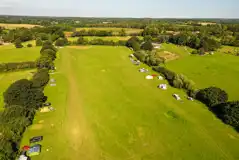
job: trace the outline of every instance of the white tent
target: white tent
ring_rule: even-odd
[[[162,76],[158,76],[159,81],[160,80],[163,80],[163,77]]]
[[[167,88],[167,85],[165,84],[161,84],[157,87],[164,90],[168,89]]]
[[[177,94],[173,94],[173,97],[177,100],[181,100],[180,96]]]
[[[145,78],[149,80],[155,78],[153,76],[149,75],[148,74]]]

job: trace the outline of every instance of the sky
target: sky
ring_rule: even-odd
[[[0,0],[0,15],[20,15],[43,16],[61,16],[65,17],[69,16],[76,17],[117,17],[154,18],[239,18],[239,0],[83,0],[17,0]]]

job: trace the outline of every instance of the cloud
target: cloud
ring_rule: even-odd
[[[20,0],[0,0],[0,7],[13,7],[17,5],[22,1]]]

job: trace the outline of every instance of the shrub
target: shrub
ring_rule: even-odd
[[[153,46],[151,41],[146,41],[146,42],[142,44],[141,49],[145,50],[152,51],[154,47]]]
[[[132,47],[134,51],[139,51],[140,49],[140,44],[138,42],[134,41],[132,44]]]
[[[176,75],[177,74],[163,67],[159,66],[156,67],[153,67],[153,71],[154,70],[162,74],[169,82],[170,83],[172,83],[174,79],[174,78]]]
[[[19,37],[18,39],[16,39],[15,43],[14,43],[16,48],[23,48],[23,46]]]
[[[35,88],[40,88],[45,86],[49,81],[49,79],[50,77],[47,69],[40,69],[33,75],[32,82],[33,82],[32,87]]]
[[[140,50],[142,51],[138,51],[134,53],[134,56],[139,60],[142,62],[145,62],[147,57],[148,57],[148,54],[144,51]]]
[[[27,48],[28,46],[29,48],[33,46],[32,44],[27,44]]]
[[[76,42],[78,45],[82,45],[85,44],[85,41],[83,37],[79,37]]]
[[[207,88],[199,90],[199,91],[196,96],[197,99],[205,104],[210,107],[212,107],[218,104],[227,102],[228,98],[228,94],[223,90],[219,88],[215,87],[211,87]]]
[[[130,48],[131,47],[133,47],[133,43],[138,42],[139,44],[140,41],[138,37],[134,36],[132,37],[126,42],[126,46]]]
[[[36,46],[42,46],[43,44],[42,40],[39,38],[37,38],[36,41]]]
[[[232,102],[222,103],[213,108],[213,112],[224,122],[227,124],[231,125],[232,126],[237,130],[239,130],[239,101],[235,101],[237,102]]]
[[[52,51],[57,52],[57,50],[52,44],[50,41],[46,41],[46,43],[45,41],[41,49],[40,53],[41,53],[45,50],[47,49],[51,49]]]

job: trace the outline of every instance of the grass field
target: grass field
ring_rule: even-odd
[[[40,26],[39,25],[25,24],[8,24],[0,23],[0,27],[3,27],[7,29],[11,29],[22,28],[32,28],[36,26]]]
[[[178,73],[181,73],[185,75],[196,83],[197,87],[202,88],[212,86],[216,86],[226,90],[228,92],[230,101],[231,100],[238,100],[239,98],[238,92],[239,88],[238,82],[239,76],[239,58],[233,55],[229,55],[221,52],[222,48],[221,50],[220,50],[213,55],[207,55],[203,56],[193,55],[189,56],[189,55],[174,61],[169,62],[166,67]]]
[[[118,36],[104,37],[90,36],[84,36],[84,38],[90,40],[88,41],[95,39],[101,39],[111,41],[112,40],[113,41],[117,41],[122,40],[127,41],[130,37],[130,36],[116,37]],[[78,37],[69,37],[68,40],[71,41],[77,41]]]
[[[135,160],[157,160],[161,159],[168,160],[176,160],[180,159],[189,160],[234,160],[239,159],[238,149],[239,145],[239,135],[230,127],[225,125],[219,120],[203,105],[196,101],[193,102],[185,100],[185,92],[169,87],[167,91],[158,90],[156,85],[167,82],[156,80],[145,80],[144,74],[138,72],[139,67],[132,65],[128,57],[131,51],[124,47],[89,46],[88,48],[64,48],[59,50],[59,57],[56,61],[57,70],[55,74],[50,76],[56,80],[57,87],[46,87],[45,92],[56,111],[47,113],[38,113],[32,126],[28,128],[24,135],[22,145],[28,144],[29,137],[42,135],[44,136],[42,152],[39,156],[32,157],[32,160],[52,159],[71,160],[81,159],[88,160],[124,160],[128,159]],[[178,93],[184,100],[181,102],[174,100],[172,96],[173,93]],[[147,67],[142,64],[141,67]]]
[[[14,82],[21,79],[28,79],[32,77],[32,74],[29,72],[33,72],[35,70],[28,70],[24,71],[13,72],[5,73],[0,73],[0,111],[4,105],[3,96],[3,92],[5,92],[8,87]]]
[[[10,44],[11,45],[4,46],[0,46],[0,63],[15,62],[33,61],[34,61],[39,57],[40,53],[40,47],[26,48],[24,48],[16,49],[14,45]],[[34,43],[32,42],[27,42],[22,44],[25,46],[29,43]]]
[[[124,29],[125,30],[127,34],[138,33],[142,32],[144,30],[142,29],[128,28],[76,28],[76,31],[79,31],[84,29],[85,30],[100,30],[111,31],[115,33],[117,33],[121,30]]]

